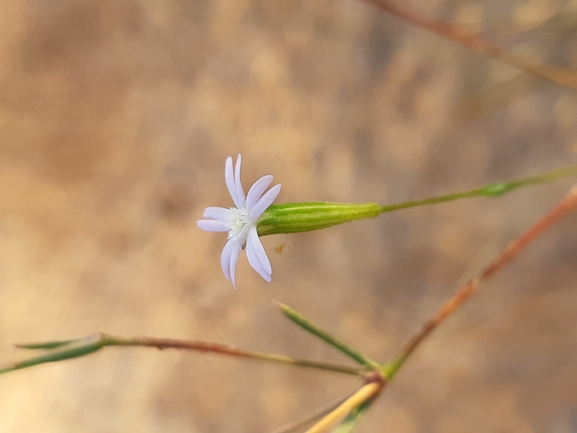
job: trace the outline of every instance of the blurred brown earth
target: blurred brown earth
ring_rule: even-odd
[[[403,211],[314,233],[263,238],[274,268],[273,282],[267,285],[241,257],[238,273],[239,289],[235,292],[220,271],[219,256],[226,237],[200,231],[195,223],[207,205],[232,205],[224,184],[225,156],[242,153],[244,187],[268,173],[284,186],[278,202],[317,200],[390,203],[470,188],[489,182],[533,174],[577,162],[577,94],[569,89],[527,77],[509,67],[385,15],[358,1],[172,0],[8,0],[0,3],[0,359],[5,362],[25,356],[12,343],[72,338],[100,331],[216,341],[264,351],[336,362],[349,362],[281,317],[272,300],[285,302],[384,362],[454,289],[563,196],[571,180],[521,190],[499,199],[476,199]],[[577,431],[577,216],[572,216],[553,229],[489,284],[427,341],[370,411],[358,432],[532,432],[565,433]],[[0,433],[268,432],[356,389],[358,380],[334,374],[193,353],[115,348],[84,358],[0,376]],[[557,66],[577,68],[577,1],[485,1],[399,1],[427,16],[462,24],[523,55]],[[276,255],[271,249],[282,242],[292,243],[291,250]]]

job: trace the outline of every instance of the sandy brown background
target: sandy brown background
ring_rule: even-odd
[[[321,360],[347,362],[342,356],[291,325],[275,310],[274,299],[287,303],[385,362],[406,338],[464,280],[565,194],[571,180],[519,191],[499,199],[477,199],[395,213],[310,234],[264,238],[266,248],[288,241],[293,249],[278,255],[270,251],[274,281],[267,285],[242,258],[238,270],[239,289],[235,292],[220,271],[219,257],[225,236],[200,231],[195,223],[207,205],[231,205],[222,173],[226,156],[242,152],[244,187],[268,173],[284,186],[278,202],[317,200],[388,203],[434,195],[577,163],[577,93],[551,83],[529,79],[509,67],[389,17],[358,1],[182,0],[9,0],[0,2],[0,361],[22,357],[12,343],[77,337],[97,331],[202,339]],[[556,227],[489,284],[424,345],[372,409],[358,432],[532,432],[565,433],[577,431],[577,216],[572,216]],[[356,389],[359,381],[339,375],[191,353],[113,348],[85,358],[0,376],[0,433],[268,432]],[[559,66],[577,67],[577,1],[519,0],[402,2],[428,16],[464,24],[529,57]]]

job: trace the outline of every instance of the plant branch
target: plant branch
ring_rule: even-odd
[[[365,369],[336,364],[313,361],[293,358],[282,355],[264,353],[216,343],[202,341],[138,336],[130,337],[99,333],[87,337],[64,341],[19,345],[18,347],[35,350],[47,350],[41,355],[18,362],[0,368],[0,374],[50,362],[55,362],[87,355],[107,346],[130,346],[151,347],[159,349],[180,349],[214,353],[291,365],[319,369],[364,377],[368,374]]]
[[[577,208],[577,187],[574,186],[562,201],[520,236],[509,244],[497,257],[476,276],[463,285],[451,298],[440,307],[437,311],[407,343],[398,358],[384,369],[386,377],[392,378],[423,340],[459,307],[477,291],[479,285],[500,270],[515,258],[540,236],[548,230],[551,226]]]
[[[509,65],[535,76],[549,80],[577,91],[577,71],[570,69],[561,69],[545,66],[516,56],[508,52],[495,43],[481,38],[474,33],[462,27],[439,22],[419,15],[414,12],[392,3],[388,0],[363,0],[366,2],[395,17],[427,30],[445,38],[487,55]]]

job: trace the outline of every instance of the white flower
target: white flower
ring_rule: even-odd
[[[236,289],[235,275],[237,263],[241,250],[246,248],[247,257],[250,264],[267,282],[271,281],[272,269],[264,248],[258,236],[256,222],[261,215],[272,203],[280,193],[281,185],[278,184],[265,193],[265,191],[272,182],[274,176],[270,175],[263,176],[253,184],[246,197],[240,180],[241,158],[240,153],[236,162],[236,166],[233,170],[232,156],[227,158],[225,168],[225,175],[226,185],[236,207],[227,208],[217,207],[208,207],[204,213],[204,219],[197,222],[198,226],[203,230],[217,232],[228,232],[228,239],[221,256],[221,263],[224,274],[231,281]]]

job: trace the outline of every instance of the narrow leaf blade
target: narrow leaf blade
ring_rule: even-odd
[[[301,314],[286,305],[279,303],[278,305],[285,316],[298,325],[306,331],[312,334],[334,347],[360,364],[375,370],[380,371],[380,365],[375,361],[339,337],[335,336],[306,318]]]

